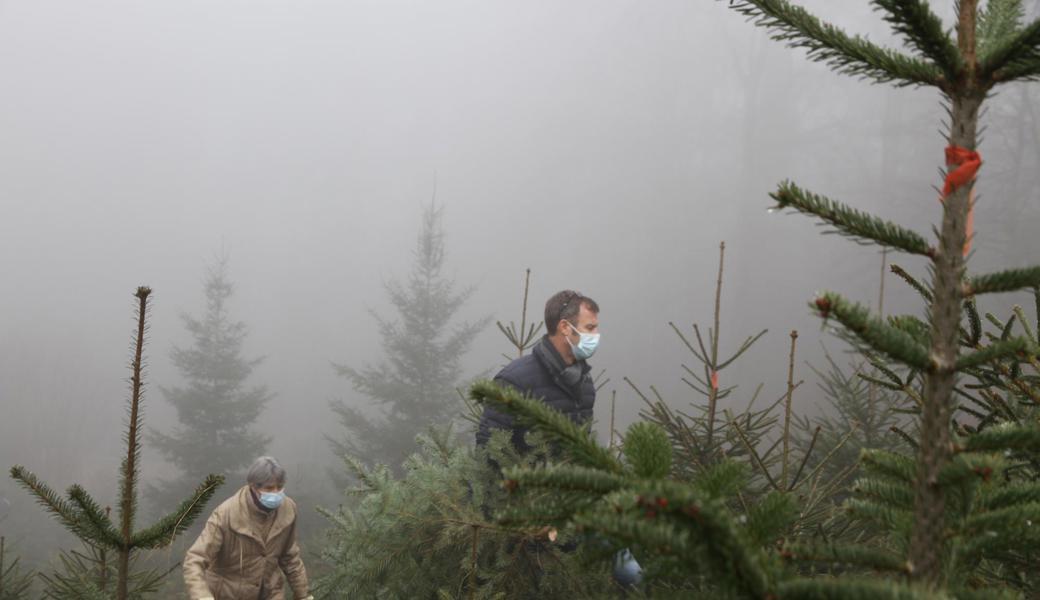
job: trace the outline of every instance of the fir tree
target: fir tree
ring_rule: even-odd
[[[809,531],[797,532],[803,509],[801,496],[775,488],[748,505],[744,501],[749,475],[747,466],[726,458],[703,470],[698,480],[686,482],[670,479],[672,453],[668,436],[655,423],[637,422],[626,433],[621,457],[598,445],[589,433],[535,400],[490,382],[477,382],[470,391],[474,400],[495,405],[565,448],[571,463],[505,468],[506,487],[520,499],[499,522],[514,527],[542,524],[604,536],[608,547],[628,546],[640,558],[650,582],[650,597],[819,598],[935,599],[942,598],[1013,598],[1018,596],[1000,584],[1022,589],[1040,534],[1032,525],[1040,515],[1040,484],[1017,477],[1022,453],[1040,449],[1040,428],[1002,425],[971,436],[957,438],[956,457],[943,469],[940,482],[951,498],[944,522],[948,538],[942,546],[944,573],[943,589],[906,582],[914,573],[913,563],[906,558],[913,527],[914,458],[883,451],[862,451],[863,475],[845,509],[887,534],[883,544],[868,544],[822,538]]]
[[[20,558],[12,557],[8,551],[5,537],[0,536],[0,600],[27,600],[30,596],[30,588],[32,584],[33,572],[23,572],[19,564]]]
[[[369,399],[379,413],[374,417],[365,416],[371,412],[357,408],[354,402],[336,401],[331,404],[346,432],[340,439],[328,438],[337,454],[356,457],[370,463],[380,462],[396,468],[415,448],[415,436],[433,425],[446,425],[454,420],[461,405],[456,388],[462,376],[461,357],[468,349],[473,339],[487,324],[487,319],[453,324],[456,314],[473,293],[473,288],[456,289],[455,282],[443,276],[445,256],[444,235],[441,223],[442,209],[432,204],[424,209],[421,229],[417,238],[412,271],[407,283],[391,281],[385,285],[390,305],[397,311],[397,319],[390,320],[374,312],[386,358],[376,366],[366,366],[359,369],[344,365],[335,365],[338,374],[347,379],[358,394]]]
[[[526,268],[525,273],[523,298],[521,310],[521,319],[518,327],[514,321],[510,321],[507,325],[500,321],[496,321],[496,325],[501,333],[505,336],[511,345],[516,349],[517,357],[521,356],[538,342],[538,335],[544,326],[544,322],[527,323],[527,311],[531,270]],[[509,355],[503,354],[505,360],[513,360]]]
[[[743,410],[731,405],[737,386],[727,382],[722,372],[731,366],[768,331],[763,330],[753,336],[747,336],[729,356],[720,354],[721,329],[720,325],[722,289],[724,271],[725,243],[721,241],[714,297],[713,324],[707,327],[706,336],[698,324],[691,325],[692,335],[685,333],[673,322],[668,322],[683,346],[692,356],[697,366],[682,365],[683,373],[681,380],[696,396],[704,399],[704,403],[690,402],[692,415],[672,409],[651,385],[649,395],[629,378],[623,379],[648,407],[639,413],[646,419],[661,426],[671,437],[675,459],[672,467],[677,478],[693,479],[705,468],[724,458],[748,457],[748,445],[757,446],[778,421],[773,412],[780,400],[764,409],[753,408],[761,388],[758,389]],[[736,428],[723,426],[725,419],[743,424],[739,435]]]
[[[322,511],[333,522],[324,554],[330,570],[318,585],[318,597],[343,598],[516,599],[550,597],[606,597],[612,588],[605,563],[591,569],[577,553],[563,551],[576,535],[572,528],[554,532],[543,523],[511,527],[496,522],[490,514],[504,506],[506,495],[498,470],[489,465],[489,457],[501,466],[534,465],[550,451],[538,434],[528,436],[535,451],[523,457],[511,445],[508,432],[495,432],[486,450],[461,444],[449,429],[417,436],[419,450],[403,462],[403,474],[397,477],[385,465],[370,469],[349,456],[346,463],[360,486],[348,493],[356,497],[334,512]]]
[[[89,581],[84,583],[84,592],[91,600],[113,598],[123,600],[131,599],[131,563],[138,552],[167,546],[197,518],[223,481],[223,475],[210,475],[173,511],[145,529],[134,529],[138,500],[137,488],[140,471],[142,403],[143,399],[143,355],[150,288],[140,286],[136,293],[136,329],[134,333],[133,358],[131,365],[130,396],[125,437],[127,445],[120,471],[118,518],[114,520],[81,485],[71,485],[65,499],[21,465],[12,467],[11,476],[36,497],[38,502],[71,532],[88,545],[113,551],[116,577],[113,593],[99,588]]]
[[[493,404],[562,444],[575,464],[506,470],[508,487],[520,492],[552,490],[556,493],[526,504],[513,517],[514,521],[571,524],[599,532],[659,562],[647,571],[695,577],[681,584],[696,587],[698,576],[720,595],[762,598],[1006,598],[1025,586],[1010,577],[1030,561],[1040,535],[1032,525],[1040,521],[1040,486],[1031,471],[1040,442],[1040,428],[1003,407],[1000,391],[1035,405],[1035,378],[1040,370],[1035,331],[1020,315],[1016,319],[1025,335],[1012,335],[1010,321],[991,320],[1005,329],[986,342],[971,301],[975,295],[1040,287],[1040,268],[1010,270],[983,276],[965,275],[972,183],[981,161],[976,148],[979,107],[997,84],[1040,76],[1040,21],[1022,26],[1019,1],[993,0],[979,16],[977,0],[956,2],[957,26],[954,40],[924,0],[878,0],[874,3],[917,55],[912,56],[848,35],[784,0],[731,0],[732,7],[841,72],[881,82],[935,86],[948,98],[951,119],[942,223],[934,246],[920,234],[784,182],[773,196],[780,207],[815,215],[847,236],[927,258],[931,262],[927,322],[908,316],[877,318],[865,308],[828,291],[810,303],[821,316],[838,322],[866,353],[904,366],[905,376],[874,363],[895,390],[906,390],[918,403],[916,458],[875,449],[861,453],[862,472],[846,510],[885,533],[883,543],[870,545],[791,535],[799,508],[796,497],[779,489],[759,499],[747,514],[735,515],[730,502],[686,482],[668,481],[670,445],[664,433],[628,431],[621,461],[561,416],[520,395],[485,382],[470,391],[476,400]],[[977,427],[953,421],[957,374],[975,376],[994,393],[977,399],[985,410]],[[838,572],[860,571],[872,577],[810,576],[838,568]],[[920,375],[923,383],[915,399],[907,382]],[[969,318],[966,346],[961,314],[966,305]]]
[[[807,465],[814,468],[825,454],[831,458],[824,468],[825,472],[834,476],[855,477],[857,471],[855,466],[863,449],[882,449],[897,452],[909,451],[910,447],[903,428],[907,423],[910,400],[905,394],[873,383],[859,376],[869,368],[865,360],[843,367],[825,350],[826,369],[811,368],[818,378],[818,386],[828,402],[818,416],[797,418],[796,446],[805,449],[816,438],[816,452]]]
[[[811,305],[824,318],[836,320],[868,350],[923,374],[917,455],[910,477],[900,470],[900,483],[912,488],[909,499],[891,489],[893,481],[882,481],[889,493],[874,505],[882,522],[906,532],[905,559],[911,577],[931,587],[956,584],[966,574],[962,564],[953,564],[957,542],[949,537],[949,519],[967,517],[961,499],[975,491],[950,473],[968,473],[951,426],[956,405],[954,391],[957,374],[1018,354],[1035,355],[1035,343],[1024,337],[1005,339],[978,350],[961,353],[959,342],[964,301],[976,294],[1011,291],[1040,285],[1040,268],[1007,271],[979,277],[965,276],[970,245],[974,179],[982,161],[977,149],[979,110],[997,85],[1040,77],[1040,21],[1022,25],[1020,0],[991,0],[980,13],[978,0],[956,1],[956,35],[952,38],[925,0],[874,0],[875,5],[910,48],[913,55],[875,45],[862,37],[849,35],[785,0],[734,0],[730,5],[793,46],[808,48],[810,56],[843,73],[879,82],[937,88],[948,101],[949,125],[945,183],[942,192],[943,219],[934,245],[920,234],[786,182],[772,195],[778,208],[791,209],[817,217],[844,235],[930,260],[928,321],[874,318],[867,309],[830,292],[819,295]],[[990,438],[985,448],[995,450],[1000,444],[1029,445],[1032,434],[1024,429]],[[883,513],[892,514],[898,501],[899,510],[912,506],[911,517],[885,520]],[[999,472],[1001,466],[987,463],[988,472]],[[1016,526],[1008,520],[1004,528]]]
[[[574,531],[556,532],[542,526],[506,528],[492,518],[507,497],[497,465],[533,465],[544,460],[550,450],[537,432],[528,435],[531,452],[521,456],[513,446],[508,431],[495,431],[486,448],[473,448],[460,442],[449,427],[431,427],[416,437],[417,450],[402,463],[399,475],[383,464],[369,469],[356,456],[344,456],[347,469],[360,486],[347,492],[351,499],[335,512],[319,509],[333,522],[324,554],[330,572],[319,583],[320,597],[423,598],[492,598],[501,600],[569,595],[602,597],[613,588],[604,567],[590,570],[579,555],[562,550],[574,537]],[[528,324],[526,312],[531,270],[525,275],[524,298],[520,324],[497,325],[519,355],[529,348],[542,324]],[[465,398],[468,413],[463,416],[475,426],[479,422],[480,407]]]
[[[953,428],[958,437],[954,452],[954,461],[959,461],[972,446],[1003,451],[994,464],[978,466],[977,473],[989,490],[984,494],[975,490],[955,494],[955,508],[946,518],[948,531],[957,531],[965,517],[964,498],[986,507],[978,498],[993,494],[1002,495],[1007,523],[1000,523],[991,518],[985,536],[998,544],[967,569],[946,567],[946,571],[970,576],[979,586],[1005,586],[1022,591],[1032,597],[1040,591],[1040,578],[1030,566],[1037,560],[1032,525],[1040,514],[1036,507],[1036,486],[1040,478],[1040,446],[1036,439],[1040,397],[1040,363],[1032,351],[1000,355],[1001,347],[1012,342],[1015,330],[1036,346],[1036,324],[1040,324],[1040,289],[1033,288],[1035,311],[1030,317],[1022,307],[1015,306],[1006,320],[987,312],[982,318],[973,297],[964,302],[965,321],[958,336],[962,351],[990,358],[964,369],[954,391],[956,401]],[[881,356],[871,356],[879,376],[860,376],[891,391],[904,393],[914,414],[920,414],[923,403],[924,376],[920,371],[899,368]],[[928,343],[927,330],[919,319],[905,315],[892,319],[892,323]],[[964,549],[965,537],[952,537],[943,548],[945,560],[969,555]],[[915,278],[896,264],[891,269],[929,301],[932,293]],[[915,436],[903,435],[904,440],[913,448],[919,447]],[[890,514],[896,511],[890,506],[885,509]],[[985,278],[975,284],[985,285]]]
[[[835,448],[825,452],[817,442],[818,426],[800,448],[791,446],[795,439],[790,428],[796,419],[792,409],[794,393],[804,381],[795,381],[794,370],[798,333],[792,330],[786,390],[777,398],[765,406],[756,406],[763,386],[759,385],[746,403],[734,404],[738,385],[726,381],[721,373],[731,366],[765,334],[766,330],[745,338],[728,357],[720,352],[722,338],[720,324],[725,244],[720,242],[719,265],[715,281],[713,325],[708,327],[705,335],[700,326],[693,324],[691,336],[670,322],[682,345],[700,366],[693,368],[683,363],[683,383],[705,400],[705,404],[691,403],[692,410],[688,412],[671,408],[653,385],[647,394],[629,378],[624,379],[648,407],[639,413],[644,419],[661,427],[670,438],[673,454],[672,475],[676,480],[694,482],[717,462],[725,460],[745,465],[749,474],[746,487],[741,491],[742,502],[749,507],[758,497],[771,492],[794,492],[801,495],[803,510],[795,528],[810,527],[826,518],[828,503],[849,475],[839,469],[822,469],[833,462]]]
[[[194,340],[190,348],[174,348],[171,353],[172,361],[186,381],[186,385],[160,389],[165,400],[175,408],[180,425],[168,433],[151,430],[149,440],[169,462],[173,463],[181,473],[180,478],[150,487],[149,494],[160,507],[166,498],[179,496],[192,488],[192,482],[212,471],[234,479],[255,457],[263,454],[270,438],[251,429],[272,396],[265,386],[249,386],[246,381],[263,358],[247,359],[242,356],[242,347],[247,331],[246,324],[231,318],[228,304],[234,290],[227,271],[227,258],[222,256],[208,272],[204,285],[206,308],[201,317],[182,314],[183,323]]]
[[[797,421],[792,409],[794,393],[804,382],[795,380],[795,361],[798,333],[791,331],[786,390],[777,398],[764,406],[755,407],[764,386],[759,385],[748,402],[733,403],[738,387],[719,374],[735,363],[766,331],[745,338],[729,356],[723,356],[719,350],[723,340],[719,328],[724,267],[725,244],[721,242],[719,266],[715,282],[713,325],[707,328],[707,336],[696,323],[690,336],[670,322],[683,347],[692,354],[699,367],[692,368],[684,364],[682,381],[707,403],[692,403],[692,412],[672,409],[652,385],[649,395],[627,378],[627,382],[647,406],[640,414],[647,422],[660,426],[667,435],[672,447],[671,476],[674,480],[695,484],[703,477],[711,477],[717,463],[724,462],[744,469],[739,491],[734,498],[737,517],[747,518],[759,501],[776,493],[797,495],[801,508],[797,518],[788,523],[786,534],[794,535],[807,530],[817,531],[835,521],[835,503],[852,472],[852,468],[835,468],[836,456],[847,440],[840,440],[832,447],[826,448],[819,442],[821,426],[811,427],[805,444],[799,445],[791,428]]]
[[[110,590],[117,577],[117,566],[109,550],[84,542],[81,550],[61,551],[58,556],[60,566],[49,573],[38,574],[44,584],[43,598],[55,600],[92,600],[99,596],[103,598]],[[142,568],[137,565],[141,555],[134,555],[131,559],[129,566],[128,598],[142,598],[158,592],[164,579],[181,565],[178,563],[167,569]]]
[[[476,402],[492,404],[564,447],[570,463],[505,468],[506,488],[518,497],[514,506],[505,512],[499,522],[514,527],[548,524],[563,530],[576,529],[605,539],[604,548],[629,547],[643,566],[649,583],[644,592],[648,597],[759,598],[927,598],[888,582],[859,579],[844,582],[845,597],[827,591],[835,586],[825,583],[809,594],[806,582],[788,563],[794,546],[785,539],[802,510],[797,495],[776,488],[745,504],[751,473],[747,465],[724,457],[705,467],[693,482],[671,479],[673,454],[669,437],[658,425],[644,421],[633,424],[624,435],[621,457],[597,444],[588,432],[539,402],[490,382],[479,382],[470,389]]]

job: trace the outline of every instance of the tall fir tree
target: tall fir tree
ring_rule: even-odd
[[[471,287],[457,289],[455,282],[444,276],[445,248],[442,223],[443,209],[432,203],[423,210],[421,229],[417,239],[412,270],[406,284],[393,280],[385,285],[389,303],[396,311],[398,318],[391,320],[371,311],[377,322],[385,360],[377,365],[360,368],[334,364],[337,373],[348,380],[355,391],[377,408],[377,416],[358,408],[356,402],[334,401],[332,407],[346,432],[339,440],[327,436],[337,455],[349,455],[367,462],[379,462],[398,469],[404,459],[417,449],[415,437],[433,425],[444,425],[453,421],[462,407],[457,387],[462,377],[461,360],[475,336],[490,322],[486,317],[474,322],[453,322],[458,312],[475,290]]]
[[[236,480],[250,461],[263,454],[271,438],[251,429],[272,395],[264,385],[248,385],[247,380],[262,358],[247,359],[242,356],[242,346],[248,330],[245,323],[231,319],[228,304],[235,289],[228,275],[227,257],[222,255],[208,271],[204,285],[206,308],[201,318],[183,314],[181,319],[194,340],[190,348],[173,347],[171,359],[185,380],[185,386],[160,387],[164,399],[176,409],[179,425],[167,433],[151,430],[149,440],[167,460],[178,468],[182,476],[149,488],[149,495],[161,508],[163,499],[183,494],[202,473],[214,472]]]
[[[952,34],[926,0],[873,0],[873,4],[904,43],[907,51],[881,47],[861,36],[852,36],[785,0],[731,0],[731,6],[790,45],[808,49],[810,57],[848,75],[898,86],[933,86],[945,100],[947,117],[944,184],[940,194],[942,217],[934,242],[914,231],[784,181],[772,195],[778,208],[795,210],[818,218],[844,236],[927,259],[931,277],[927,283],[928,323],[913,317],[876,318],[864,307],[830,291],[817,296],[811,306],[822,318],[836,320],[865,350],[924,375],[917,420],[916,461],[878,452],[864,454],[864,462],[886,463],[874,472],[876,485],[867,492],[864,515],[898,530],[898,547],[910,578],[930,588],[979,583],[967,579],[966,561],[977,557],[984,543],[966,550],[951,532],[963,525],[965,535],[977,535],[979,523],[986,522],[1005,546],[1026,538],[1006,539],[998,534],[1017,531],[1037,510],[1024,495],[997,503],[977,502],[979,491],[968,474],[977,473],[990,485],[990,474],[1007,472],[998,457],[970,453],[1001,450],[1010,454],[1030,448],[1040,433],[1031,427],[988,432],[963,439],[951,427],[958,404],[957,379],[984,365],[997,365],[1017,357],[1036,359],[1036,341],[1029,336],[1004,338],[984,347],[972,344],[962,352],[962,319],[976,295],[1016,291],[1040,286],[1040,266],[975,276],[967,273],[973,233],[974,182],[983,161],[978,151],[979,119],[984,102],[1001,85],[1040,78],[1040,19],[1025,23],[1021,0],[959,0],[953,3],[956,23]],[[983,511],[998,508],[1006,511],[1003,522]],[[893,385],[899,388],[900,377],[892,372]]]

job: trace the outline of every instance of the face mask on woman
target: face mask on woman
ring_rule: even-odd
[[[268,492],[258,491],[258,499],[260,504],[267,508],[272,510],[278,508],[283,502],[285,498],[285,494],[284,489],[274,492]]]

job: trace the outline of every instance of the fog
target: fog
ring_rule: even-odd
[[[147,426],[167,431],[176,418],[157,390],[183,382],[168,357],[172,347],[191,343],[179,314],[202,312],[205,269],[224,251],[236,290],[231,315],[249,325],[245,356],[266,356],[251,378],[276,394],[257,427],[275,438],[269,450],[299,474],[319,479],[336,460],[322,434],[339,434],[329,401],[365,402],[329,364],[363,365],[383,358],[371,310],[392,318],[383,283],[407,277],[423,208],[433,197],[444,210],[447,275],[476,291],[459,316],[519,321],[524,269],[532,269],[531,316],[538,321],[545,299],[559,289],[576,288],[601,303],[602,348],[591,362],[610,376],[621,424],[633,420],[641,404],[621,379],[656,385],[677,408],[695,399],[680,382],[681,364],[692,360],[667,324],[710,323],[720,240],[727,244],[722,321],[723,352],[764,327],[771,330],[724,378],[740,384],[735,401],[743,404],[760,381],[771,398],[784,390],[790,329],[800,330],[797,409],[811,412],[822,399],[805,364],[842,347],[806,308],[814,290],[833,289],[876,307],[881,269],[880,252],[819,231],[808,218],[768,212],[768,193],[783,178],[928,233],[941,214],[936,192],[943,149],[941,100],[933,91],[873,86],[841,76],[770,39],[720,2],[683,1],[261,1],[77,2],[0,0],[0,467],[23,463],[60,490],[77,481],[104,499],[118,468],[126,401],[133,290],[140,284],[154,288],[148,354]],[[987,115],[972,269],[1023,265],[1040,253],[1037,166],[1040,148],[1035,88],[1019,86],[994,99]],[[49,525],[28,495],[6,478],[0,485],[0,525],[29,552],[52,550],[33,543]],[[802,4],[854,32],[897,45],[865,2],[807,0]],[[471,376],[499,368],[510,346],[493,325],[478,336],[463,363]],[[913,294],[888,278],[885,310],[922,312]],[[145,479],[170,475],[173,469],[145,447]],[[609,415],[609,394],[601,394],[595,413],[602,432]],[[922,261],[892,255],[890,259],[923,274]],[[1016,297],[988,307],[1004,312]]]

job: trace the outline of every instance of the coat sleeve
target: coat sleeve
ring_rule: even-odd
[[[302,600],[309,597],[309,582],[301,556],[301,552],[296,539],[296,524],[294,520],[284,552],[279,558],[279,565],[285,574],[296,600]]]
[[[513,429],[513,417],[508,414],[504,413],[486,405],[483,409],[476,434],[476,445],[481,447],[486,446],[491,437],[492,431],[496,429],[505,429],[509,430]],[[494,378],[493,382],[504,387],[511,387],[519,390],[518,386],[512,382],[504,378],[501,373]]]
[[[222,524],[223,520],[218,511],[214,511],[208,520],[202,532],[186,553],[183,563],[183,573],[188,595],[191,600],[197,600],[214,597],[206,582],[205,573],[214,563],[223,543],[224,535]]]

